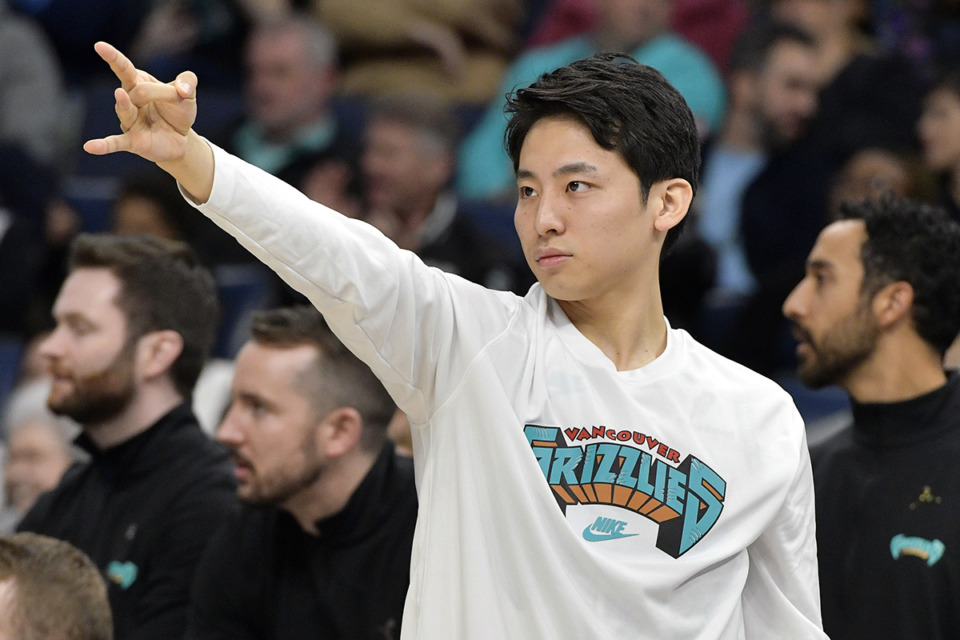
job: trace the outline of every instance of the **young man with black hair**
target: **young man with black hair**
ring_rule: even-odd
[[[839,220],[823,229],[807,261],[807,274],[782,305],[785,316],[795,325],[799,378],[813,389],[836,384],[848,392],[852,401],[852,425],[812,449],[817,502],[817,530],[824,628],[834,640],[853,638],[943,639],[960,637],[960,612],[956,598],[960,588],[960,514],[950,500],[960,492],[960,375],[943,370],[944,354],[960,330],[960,226],[940,210],[905,199],[889,198],[842,204]]]
[[[403,638],[771,638],[820,638],[811,474],[802,420],[788,395],[770,381],[703,348],[664,320],[657,276],[661,250],[676,239],[696,188],[700,150],[693,116],[678,92],[656,71],[615,54],[599,55],[556,70],[512,96],[508,146],[516,171],[519,196],[514,222],[528,263],[539,281],[525,297],[490,290],[428,267],[366,224],[338,215],[210,145],[194,132],[196,75],[186,72],[167,85],[138,72],[115,48],[100,42],[96,48],[122,81],[115,95],[122,134],[85,143],[91,154],[128,150],[159,163],[202,210],[312,301],[346,345],[371,367],[411,422],[420,504],[403,626]]]

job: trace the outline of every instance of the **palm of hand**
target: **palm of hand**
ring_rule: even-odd
[[[154,162],[164,162],[182,157],[186,148],[187,134],[196,116],[196,101],[191,99],[171,103],[152,101],[138,108],[136,118],[128,128],[121,125],[124,130],[124,135],[128,137],[130,151]]]
[[[143,71],[138,71],[133,87],[127,90],[129,101],[118,99],[116,111],[130,151],[154,162],[168,161],[181,157],[185,151],[187,134],[196,118],[197,110],[196,100],[192,98],[181,98],[172,83],[162,83]]]

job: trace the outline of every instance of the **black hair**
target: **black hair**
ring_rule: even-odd
[[[571,116],[585,124],[600,147],[618,153],[640,179],[642,200],[644,204],[654,183],[673,178],[681,178],[689,182],[694,194],[699,184],[700,144],[693,114],[680,93],[654,68],[639,63],[629,55],[618,53],[600,53],[543,75],[531,85],[508,95],[505,109],[509,116],[504,142],[516,172],[523,143],[532,126],[545,117]],[[663,254],[674,244],[684,225],[685,219],[666,233]]]
[[[960,332],[960,224],[952,220],[942,208],[887,194],[882,197],[841,204],[838,220],[862,220],[868,235],[860,251],[864,271],[861,294],[871,296],[888,284],[899,281],[906,281],[914,289],[913,318],[917,334],[943,355]]]

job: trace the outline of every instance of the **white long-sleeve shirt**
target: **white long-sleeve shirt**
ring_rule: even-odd
[[[525,297],[490,290],[426,266],[371,227],[312,202],[291,187],[215,148],[215,179],[211,198],[200,209],[312,301],[344,342],[372,368],[411,420],[420,506],[402,632],[403,639],[552,639],[821,638],[811,473],[802,420],[787,393],[767,379],[706,349],[681,330],[669,329],[665,353],[641,369],[622,372],[572,325],[558,305],[536,284]]]

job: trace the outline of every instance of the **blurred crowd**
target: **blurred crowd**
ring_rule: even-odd
[[[35,345],[52,328],[51,305],[64,279],[69,242],[82,231],[153,235],[189,242],[214,274],[223,309],[213,355],[193,399],[202,426],[212,433],[226,408],[231,368],[253,311],[303,302],[302,297],[186,204],[171,179],[132,155],[89,157],[80,148],[84,140],[114,133],[113,77],[93,51],[96,40],[109,41],[155,77],[170,80],[187,68],[199,76],[197,132],[345,215],[366,220],[428,263],[493,288],[524,293],[533,281],[513,232],[514,178],[503,144],[505,94],[545,72],[600,50],[620,51],[656,68],[685,96],[697,120],[703,143],[701,185],[685,235],[660,266],[667,319],[716,350],[767,375],[781,378],[796,367],[781,304],[802,273],[815,238],[843,200],[870,197],[889,191],[945,207],[960,220],[960,6],[953,0],[394,0],[387,3],[370,0],[0,0],[0,401],[3,405],[6,510],[0,523],[7,528],[81,454],[69,445],[76,428],[44,410],[45,367]],[[25,458],[43,463],[27,473],[19,461]]]

